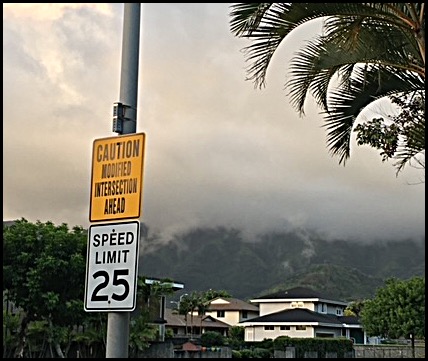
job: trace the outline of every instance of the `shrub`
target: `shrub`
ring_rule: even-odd
[[[336,352],[338,358],[343,358],[347,352],[352,351],[353,345],[351,340],[343,338],[291,338],[286,336],[282,336],[274,339],[274,349],[285,351],[287,347],[295,347],[296,351],[296,358],[303,358],[306,352],[311,352],[315,351],[318,352],[318,357],[323,359],[326,355],[326,352]]]
[[[223,336],[219,333],[215,331],[207,331],[201,335],[201,342],[202,346],[208,347],[215,346],[220,346],[224,345],[224,336]]]

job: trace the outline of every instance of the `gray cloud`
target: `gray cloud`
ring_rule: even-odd
[[[353,146],[351,159],[344,168],[328,154],[321,117],[313,104],[308,104],[305,118],[300,118],[291,106],[284,90],[287,62],[305,38],[317,31],[317,25],[307,26],[279,50],[269,70],[266,89],[259,90],[246,80],[244,57],[240,50],[249,43],[231,36],[228,26],[228,4],[142,4],[142,17],[137,131],[147,134],[143,199],[143,222],[166,237],[190,227],[224,225],[242,228],[247,236],[272,229],[280,230],[290,226],[314,229],[333,238],[355,238],[367,241],[379,238],[425,237],[424,186],[407,184],[418,180],[419,173],[409,167],[397,178],[391,163],[382,163],[378,153],[371,148]],[[67,8],[49,20],[47,6],[39,3],[38,12],[29,13],[11,3],[4,10],[3,34],[4,168],[4,219],[22,218],[89,227],[89,198],[93,139],[115,135],[111,131],[112,104],[118,100],[119,90],[123,11],[122,4],[110,4],[101,8],[87,4]]]

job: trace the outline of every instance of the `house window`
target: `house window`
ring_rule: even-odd
[[[338,316],[342,316],[342,309],[340,308],[336,308],[336,315]]]
[[[334,334],[330,333],[326,333],[322,332],[320,333],[316,333],[316,337],[325,338],[334,338]]]
[[[283,331],[290,330],[290,326],[280,326],[280,330]]]
[[[306,326],[298,325],[296,327],[296,331],[305,331],[306,330]]]
[[[272,330],[273,331],[274,330],[274,326],[264,326],[264,330]]]
[[[225,311],[217,311],[217,317],[220,318],[224,318],[225,316]]]
[[[246,319],[247,317],[248,319],[248,312],[246,311],[242,311],[242,318]]]
[[[327,313],[327,305],[326,303],[322,303],[321,308],[321,313]]]

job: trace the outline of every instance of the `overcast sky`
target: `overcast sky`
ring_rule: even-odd
[[[284,88],[289,60],[295,51],[320,30],[319,24],[311,24],[295,31],[276,53],[268,73],[266,89],[256,89],[246,78],[246,63],[241,49],[250,44],[247,40],[234,37],[229,30],[229,4],[184,3],[174,4],[143,3],[141,7],[141,23],[137,131],[146,133],[142,219],[152,231],[160,232],[165,239],[190,227],[223,225],[240,228],[247,235],[293,227],[314,229],[331,238],[371,240],[425,237],[425,185],[410,185],[419,182],[421,173],[409,167],[397,177],[391,162],[382,163],[378,151],[352,143],[351,156],[345,167],[328,153],[320,110],[309,102],[303,118],[291,107]],[[94,140],[112,136],[112,103],[119,101],[123,16],[123,4],[44,4],[3,4],[3,220],[23,218],[33,222],[37,220],[89,227],[92,145]],[[383,105],[370,111],[385,111]]]

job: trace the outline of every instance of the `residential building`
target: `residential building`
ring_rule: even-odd
[[[260,316],[239,322],[239,325],[245,327],[245,342],[263,341],[265,339],[274,339],[280,336],[299,337],[345,337],[351,339],[356,343],[365,344],[367,339],[357,318],[352,316],[344,316],[344,311],[347,306],[346,302],[331,299],[312,289],[300,287],[290,289],[250,300],[251,303],[258,305]]]
[[[226,337],[228,335],[229,325],[214,318],[208,315],[190,315],[192,314],[184,315],[180,315],[178,311],[167,308],[166,307],[164,316],[165,322],[164,326],[166,331],[171,330],[174,337],[187,337],[185,336],[193,337],[195,336],[200,337],[200,335],[208,331],[215,331]]]
[[[242,322],[258,316],[259,316],[259,308],[254,305],[239,299],[222,297],[217,297],[209,302],[209,306],[205,314],[210,316],[227,324],[231,326],[235,326]]]

